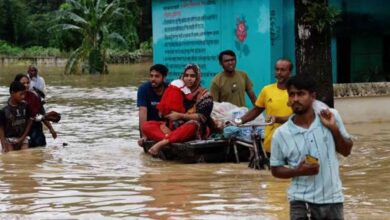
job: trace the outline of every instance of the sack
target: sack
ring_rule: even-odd
[[[229,121],[234,121],[235,118],[238,118],[243,116],[248,110],[248,108],[244,107],[239,107],[235,105],[228,102],[214,102],[213,109],[211,115],[214,120],[219,120],[224,122],[225,123]],[[252,121],[245,123],[249,125],[256,124],[262,124],[266,121],[261,113],[259,116]]]

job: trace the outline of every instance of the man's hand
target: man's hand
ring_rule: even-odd
[[[4,153],[8,152],[8,147],[6,142],[2,140],[1,141],[1,152]]]
[[[12,145],[8,143],[2,143],[2,153],[6,153],[10,151],[12,151]]]
[[[328,109],[324,110],[323,109],[320,113],[320,118],[323,125],[328,128],[332,130],[332,129],[337,128],[336,121],[334,116],[332,112]]]
[[[14,139],[16,140],[12,143],[16,144],[20,144],[25,140],[21,138],[16,138],[18,139]]]
[[[233,121],[233,122],[235,126],[239,126],[243,124],[242,121],[242,119],[240,118],[235,118]]]
[[[327,109],[320,112],[320,119],[322,124],[330,130],[335,141],[336,149],[336,151],[346,157],[350,155],[353,144],[352,140],[349,138],[344,138],[340,132],[339,128],[337,127],[336,120],[334,114]]]
[[[303,162],[302,160],[297,168],[296,168],[299,174],[299,176],[306,176],[317,175],[319,172],[319,164],[307,164],[303,159]]]
[[[138,139],[138,145],[141,147],[143,147],[144,143],[145,145],[146,138],[142,137],[143,138]]]
[[[268,125],[273,125],[276,121],[276,117],[272,115],[267,115],[265,119],[265,122],[268,123],[270,124]]]

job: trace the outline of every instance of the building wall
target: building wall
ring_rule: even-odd
[[[354,82],[361,82],[384,81],[390,78],[389,67],[385,58],[390,56],[388,51],[390,47],[384,44],[389,37],[390,33],[390,1],[384,0],[373,0],[369,1],[359,0],[330,0],[329,4],[335,6],[341,10],[343,15],[342,20],[338,26],[332,44],[333,70],[338,79],[336,82],[341,82],[345,83]],[[347,55],[343,50],[340,58],[336,52],[338,47],[349,50]],[[337,65],[348,65],[348,68],[337,68]]]
[[[389,122],[390,120],[390,99],[390,82],[378,82],[376,83],[359,83],[337,84],[334,85],[335,107],[342,115],[345,122],[349,123],[372,122]]]
[[[162,63],[167,65],[170,71],[168,78],[172,80],[180,76],[185,65],[189,63],[196,63],[200,65],[202,72],[203,86],[209,88],[212,78],[222,70],[219,64],[217,57],[222,50],[231,49],[237,54],[237,69],[247,72],[250,78],[254,83],[254,90],[257,95],[266,84],[274,82],[274,76],[273,72],[275,60],[280,57],[289,57],[294,63],[294,0],[248,0],[244,1],[230,0],[152,0],[154,63]],[[246,103],[250,103],[249,98]]]
[[[294,25],[295,21],[294,10],[294,1],[290,0],[272,0],[270,3],[270,20],[271,54],[271,79],[274,80],[274,75],[273,71],[275,62],[280,58],[286,58],[290,59],[295,64],[295,29]],[[296,69],[293,69],[294,74]]]
[[[377,122],[390,122],[390,111],[387,110],[390,109],[390,96],[377,96],[375,97],[353,97],[335,98],[335,107],[340,113],[345,123],[354,123]]]

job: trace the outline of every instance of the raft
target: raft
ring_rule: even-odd
[[[241,145],[235,145],[233,140],[229,139],[209,139],[207,140],[197,140],[181,143],[171,143],[169,147],[162,150],[159,154],[159,158],[163,160],[167,160],[176,161],[184,163],[212,163],[235,162],[245,162],[249,161],[250,157],[250,150],[248,147]],[[155,142],[151,141],[146,141],[143,147],[145,154],[152,147]]]
[[[256,169],[269,169],[269,160],[263,150],[261,141],[257,136],[253,136],[253,141],[238,138],[224,139],[219,139],[197,140],[181,143],[172,143],[166,148],[159,152],[158,157],[163,160],[177,161],[183,163],[217,163],[232,162],[236,163],[245,162],[249,162],[247,166]],[[155,142],[153,141],[146,141],[143,147],[145,154],[152,147]]]

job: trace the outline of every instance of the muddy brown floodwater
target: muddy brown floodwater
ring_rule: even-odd
[[[55,71],[56,68],[42,67],[48,86],[48,98],[47,109],[62,112],[62,121],[54,126],[58,133],[57,141],[52,139],[46,130],[47,147],[13,152],[0,155],[0,219],[207,219],[288,219],[288,203],[286,197],[286,190],[290,181],[273,178],[268,171],[258,171],[247,168],[247,164],[180,164],[158,160],[145,155],[137,145],[138,132],[136,98],[136,87],[147,75],[148,63],[143,66],[115,66],[115,72],[105,76],[65,76]],[[345,219],[389,219],[390,177],[390,123],[365,124],[345,124],[355,139],[355,143],[352,155],[347,158],[341,158],[341,173],[345,196]],[[12,78],[11,74],[22,71],[24,66],[0,67],[0,102],[5,102],[8,95],[8,80]]]

